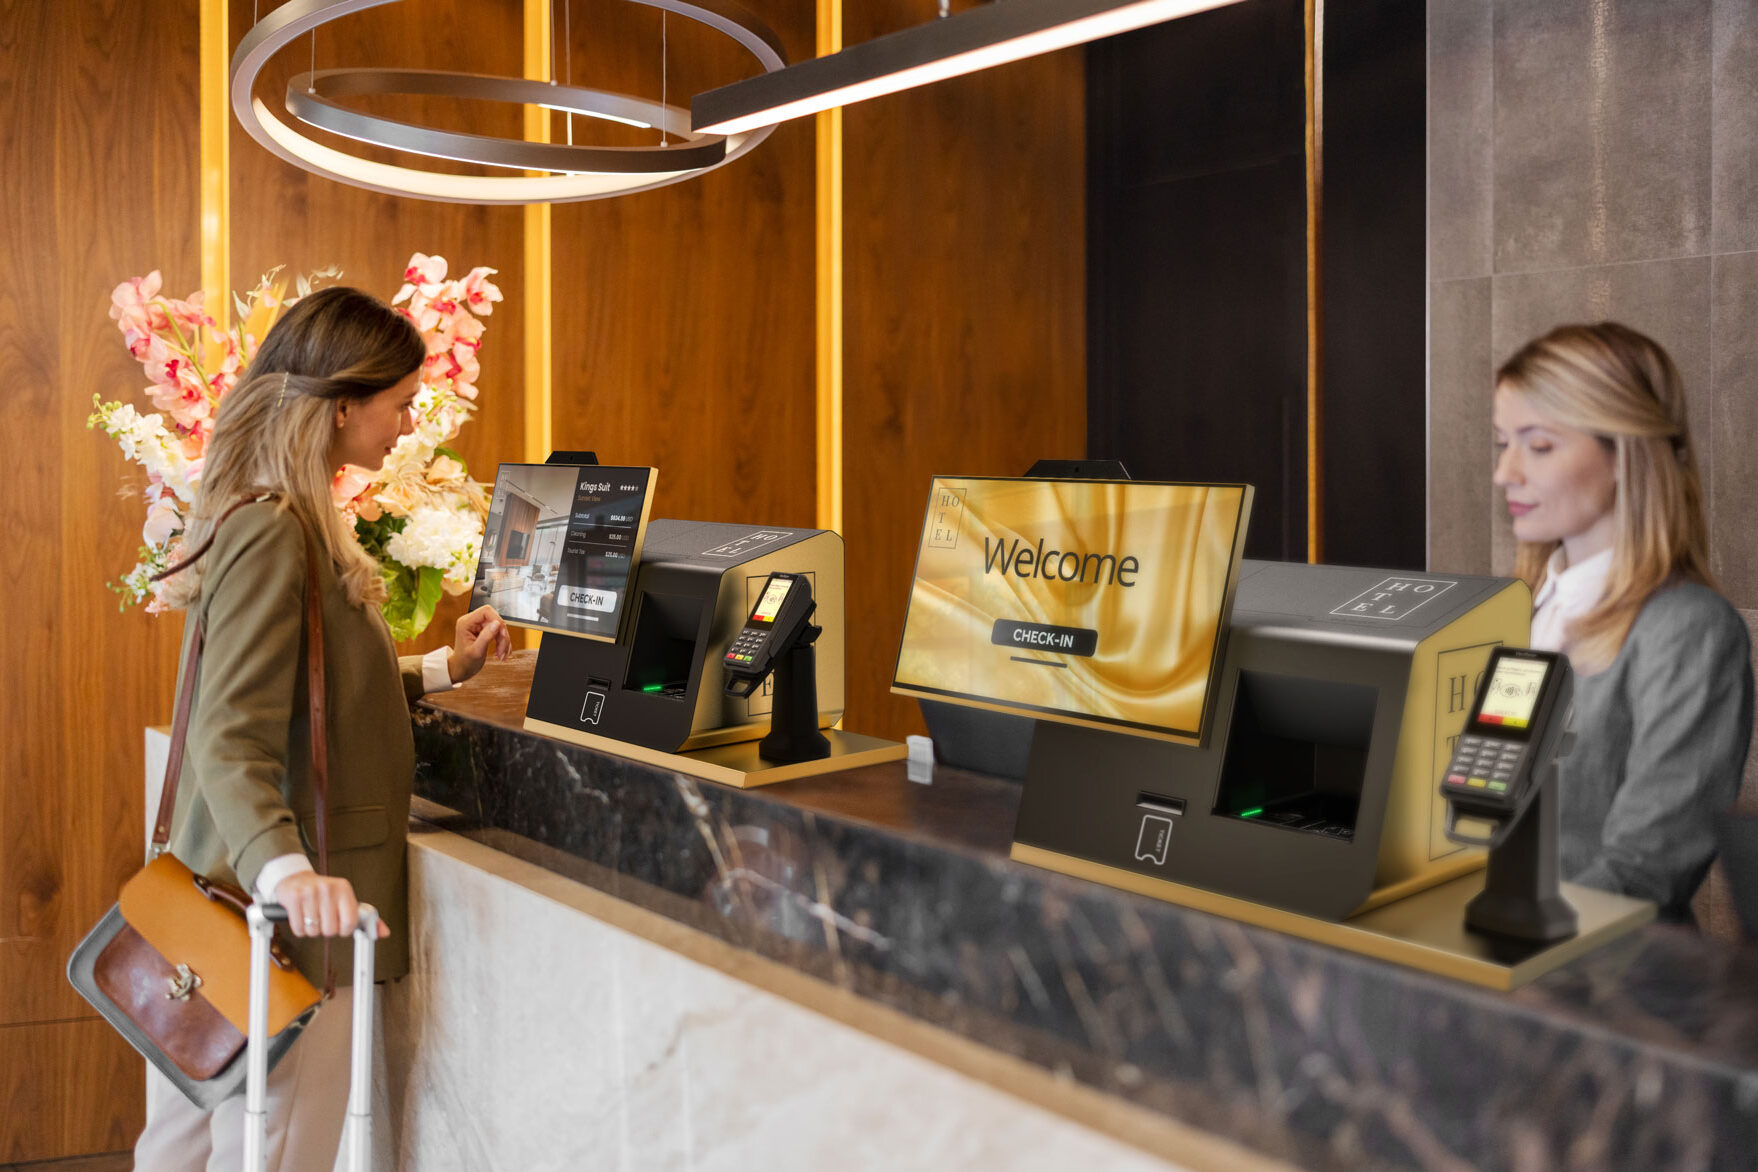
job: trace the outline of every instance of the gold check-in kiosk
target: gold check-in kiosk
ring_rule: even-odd
[[[1167,536],[1157,545],[1143,524],[1159,505],[1125,489],[1097,495],[1126,516],[1106,519],[1082,503],[1094,493],[1068,484],[1002,491],[978,479],[936,481],[894,691],[1038,716],[1012,851],[1018,860],[1493,987],[1511,988],[1653,917],[1653,905],[1563,885],[1580,914],[1580,931],[1561,943],[1532,944],[1466,930],[1463,908],[1482,888],[1483,852],[1451,841],[1439,784],[1494,648],[1527,643],[1532,599],[1523,583],[1497,578],[1240,560],[1248,493],[1235,530],[1217,523],[1224,486],[1183,486],[1203,493],[1161,517]],[[1025,577],[997,573],[996,542],[1020,539],[1035,554],[1041,536],[1047,552],[1118,553],[1121,540],[1138,562],[1137,588],[1167,574],[1178,587],[1128,599],[1105,581],[1047,581],[1028,558]],[[986,643],[1011,642],[1004,660],[975,637],[948,640],[944,616],[973,610],[993,625]],[[923,652],[931,645],[970,656],[977,667],[924,668]],[[955,529],[992,551],[960,560],[946,545]],[[1141,699],[1182,686],[1194,699],[1183,712]],[[1155,650],[1183,639],[1184,656]],[[1020,493],[1046,506],[1021,509]]]
[[[748,787],[903,758],[904,745],[841,730],[845,678],[843,541],[827,530],[647,518],[657,469],[601,466],[591,452],[557,452],[543,465],[503,464],[499,470],[474,587],[473,604],[492,603],[507,621],[544,631],[524,720],[527,730],[733,786]],[[774,676],[746,677],[744,690],[727,686],[738,667],[731,647],[749,624],[775,574],[797,583],[813,622]],[[777,756],[772,729],[795,725],[796,740],[811,740],[812,750]]]

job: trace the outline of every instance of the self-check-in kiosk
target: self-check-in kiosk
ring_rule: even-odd
[[[1653,905],[1562,884],[1577,920],[1497,918],[1484,892],[1483,820],[1490,778],[1448,791],[1444,781],[1483,697],[1492,656],[1527,643],[1532,599],[1523,583],[1497,578],[1240,560],[1250,494],[1236,486],[1172,486],[939,478],[934,484],[894,691],[1038,716],[1012,851],[1016,859],[1494,987],[1511,988],[1653,917]],[[1134,572],[1123,579],[1084,574],[1080,567],[1127,556]],[[1531,755],[1543,767],[1560,749],[1553,737]],[[1526,842],[1543,829],[1529,816]],[[1518,815],[1502,810],[1506,833]]]
[[[568,593],[570,578],[593,576],[587,562],[564,559],[557,574],[561,587],[526,624],[544,630],[524,722],[526,729],[723,783],[748,787],[904,757],[904,745],[835,728],[844,708],[844,563],[842,538],[827,530],[656,519],[642,525],[639,560],[625,571],[620,597],[594,579]],[[781,575],[809,600],[812,633],[805,654],[797,647],[775,674],[741,671],[730,647],[751,625],[774,575]],[[582,615],[597,607],[618,606],[622,621],[604,637],[584,637],[561,625],[575,600]],[[579,537],[579,528],[593,521],[592,509],[577,506],[567,549],[597,567],[603,543]],[[617,485],[626,470],[578,465],[580,485]],[[502,480],[537,477],[524,470],[546,466],[503,466]],[[788,717],[805,726],[784,739],[769,736]],[[788,666],[808,663],[809,678],[788,680]],[[744,695],[725,685],[735,676],[753,684]],[[638,510],[630,506],[614,515],[631,518]],[[556,499],[575,492],[572,479]],[[497,569],[491,560],[478,576]]]

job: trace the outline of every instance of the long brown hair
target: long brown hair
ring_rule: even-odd
[[[271,328],[242,378],[222,401],[207,450],[193,508],[182,538],[183,549],[197,549],[212,532],[215,519],[228,505],[256,490],[277,493],[279,508],[296,514],[331,561],[348,599],[357,606],[381,602],[387,593],[377,564],[362,549],[332,501],[330,490],[335,469],[330,463],[337,405],[361,401],[397,384],[420,367],[426,352],[420,333],[407,317],[360,290],[340,286],[322,289],[298,300]],[[161,596],[169,606],[186,607],[200,600],[203,561],[166,579]]]
[[[1521,347],[1497,372],[1496,388],[1523,396],[1537,411],[1565,425],[1596,435],[1612,454],[1616,487],[1614,551],[1604,593],[1597,606],[1570,624],[1565,634],[1571,656],[1584,670],[1600,670],[1614,661],[1643,605],[1656,590],[1677,579],[1712,586],[1702,488],[1690,441],[1683,383],[1666,349],[1650,338],[1617,322],[1561,326]],[[1515,571],[1537,594],[1558,542],[1519,543]]]

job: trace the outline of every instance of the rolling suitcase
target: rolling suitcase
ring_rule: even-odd
[[[375,946],[378,932],[378,913],[371,905],[362,903],[353,936],[354,966],[349,1099],[342,1140],[343,1166],[351,1172],[368,1172],[371,1159],[371,1084]],[[251,904],[247,916],[250,939],[250,972],[244,1151],[244,1172],[266,1172],[266,1133],[267,1047],[263,1043],[267,1033],[269,945],[274,923],[287,921],[287,911],[276,904]]]

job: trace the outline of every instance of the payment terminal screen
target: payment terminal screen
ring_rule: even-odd
[[[617,638],[639,560],[656,473],[653,468],[503,463],[498,472],[472,592],[472,607],[488,603],[511,624],[602,640]]]
[[[1548,669],[1547,663],[1541,660],[1518,659],[1503,656],[1500,660],[1486,692],[1482,708],[1476,719],[1479,724],[1523,731],[1529,727]]]
[[[1106,481],[942,477],[933,480],[893,687],[894,691],[1193,743],[1199,739],[1216,674],[1251,502],[1249,486]]]
[[[789,590],[791,580],[783,578],[772,578],[753,611],[749,621],[758,623],[772,624]]]

